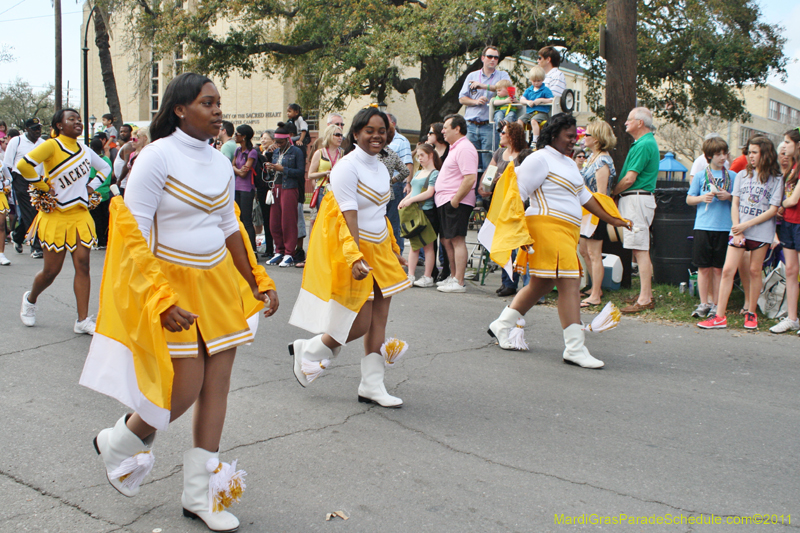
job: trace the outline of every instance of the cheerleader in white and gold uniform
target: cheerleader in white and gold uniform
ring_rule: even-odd
[[[618,218],[619,214],[610,198],[593,195],[586,187],[571,156],[576,140],[576,121],[571,115],[559,114],[553,117],[542,131],[537,143],[538,150],[515,169],[519,195],[509,195],[503,200],[521,202],[530,199],[530,206],[524,214],[533,249],[532,255],[521,249],[516,264],[531,273],[531,282],[516,295],[512,302],[489,327],[489,334],[497,338],[502,349],[528,349],[519,329],[525,323],[522,318],[540,298],[551,291],[555,285],[558,290],[558,309],[565,342],[564,361],[586,368],[600,368],[605,364],[591,355],[584,344],[585,335],[580,318],[580,266],[577,252],[582,214],[581,206],[608,224],[617,227],[629,227],[629,221]],[[519,341],[515,342],[510,338],[512,332],[518,333]]]
[[[318,335],[308,340],[298,339],[288,346],[294,361],[294,373],[299,383],[305,387],[321,374],[345,343],[364,337],[365,354],[361,362],[362,379],[358,389],[358,401],[378,404],[384,407],[401,407],[402,400],[387,393],[384,383],[384,339],[391,297],[412,286],[402,267],[407,263],[402,257],[386,215],[386,208],[390,195],[390,177],[386,168],[378,159],[378,155],[387,144],[388,117],[371,106],[355,115],[348,137],[354,148],[332,170],[330,178],[332,194],[325,195],[311,235],[301,290],[289,322]]]
[[[79,113],[71,108],[57,111],[52,121],[52,128],[57,137],[49,139],[26,154],[17,164],[18,171],[34,187],[43,191],[48,191],[55,200],[55,207],[49,212],[39,211],[29,231],[29,236],[38,235],[44,252],[44,267],[36,276],[31,290],[23,295],[20,319],[27,326],[34,326],[36,319],[36,303],[39,295],[52,284],[62,268],[66,251],[71,252],[75,271],[74,290],[77,303],[78,318],[74,326],[75,333],[94,334],[95,320],[87,314],[90,292],[90,273],[89,256],[91,248],[97,243],[94,223],[89,211],[89,198],[94,189],[100,186],[111,171],[110,166],[92,151],[76,141],[82,133],[84,128]],[[34,167],[42,163],[46,172],[43,178],[38,175]],[[97,171],[90,183],[89,177],[92,167]]]
[[[131,171],[123,204],[121,197],[112,199],[110,234],[103,279],[97,328],[80,383],[117,399],[136,412],[119,419],[114,427],[101,431],[93,443],[104,462],[106,475],[113,486],[127,496],[134,496],[153,463],[151,449],[156,430],[163,429],[194,405],[193,448],[184,453],[184,488],[181,500],[186,517],[202,519],[211,531],[237,531],[239,523],[236,517],[223,509],[241,496],[243,473],[232,464],[220,464],[218,456],[236,347],[252,342],[263,302],[270,302],[264,316],[271,316],[279,305],[273,282],[258,264],[238,218],[234,202],[234,174],[229,160],[206,142],[218,134],[222,121],[219,92],[209,78],[186,72],[173,79],[166,89],[161,107],[149,127],[153,142],[143,149]]]

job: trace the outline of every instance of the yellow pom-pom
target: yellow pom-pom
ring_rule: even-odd
[[[389,338],[381,347],[381,353],[385,359],[385,367],[392,367],[405,353],[408,349],[408,346],[406,342],[395,338]]]

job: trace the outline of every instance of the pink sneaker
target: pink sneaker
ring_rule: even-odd
[[[758,323],[757,316],[753,313],[745,313],[744,329],[758,329]]]
[[[698,322],[697,326],[703,329],[721,329],[727,327],[727,321],[726,317],[721,317],[717,315],[704,321]]]

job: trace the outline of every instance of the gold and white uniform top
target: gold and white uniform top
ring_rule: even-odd
[[[131,172],[125,194],[125,203],[137,222],[141,232],[156,257],[175,264],[207,270],[220,263],[226,256],[225,239],[240,229],[234,210],[234,176],[231,163],[224,155],[209,145],[177,129],[174,133],[147,146],[137,158]]]
[[[35,147],[22,157],[17,166],[24,179],[37,188],[47,188],[43,181],[49,183],[51,195],[56,198],[56,206],[59,211],[65,211],[77,206],[89,207],[87,185],[93,189],[99,188],[111,171],[110,166],[98,155],[75,140],[62,134]],[[44,179],[34,169],[39,165],[44,165]],[[95,176],[90,182],[89,177],[92,167],[96,170]]]
[[[538,150],[526,158],[520,166],[515,169],[521,198],[523,202],[530,197],[530,206],[526,211],[526,216],[539,215],[549,215],[580,227],[582,212],[581,206],[588,202],[592,197],[591,192],[587,189],[575,162],[548,145],[543,149]]]
[[[385,165],[379,161],[378,156],[371,156],[357,146],[354,150],[340,160],[331,172],[330,185],[335,198],[342,212],[356,210],[358,215],[359,238],[372,243],[380,243],[390,237],[386,220],[386,206],[390,199],[390,175]]]

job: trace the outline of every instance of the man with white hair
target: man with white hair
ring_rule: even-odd
[[[335,125],[341,128],[343,133],[347,134],[344,130],[344,119],[341,114],[336,112],[328,113],[326,127],[331,125]],[[321,128],[319,132],[318,138],[314,142],[312,149],[309,153],[313,154],[321,148],[322,148],[322,142],[323,138],[324,128]]]
[[[653,221],[656,204],[654,196],[660,159],[660,154],[653,132],[653,115],[647,108],[639,107],[631,111],[625,124],[626,130],[634,139],[621,172],[621,177],[612,194],[619,195],[619,210],[623,217],[632,221],[632,230],[623,229],[623,248],[632,250],[634,259],[638,265],[640,281],[640,292],[637,300],[630,305],[620,310],[624,313],[635,313],[647,309],[653,309],[655,304],[652,297],[652,277],[653,269],[649,254],[650,242],[650,227]]]

